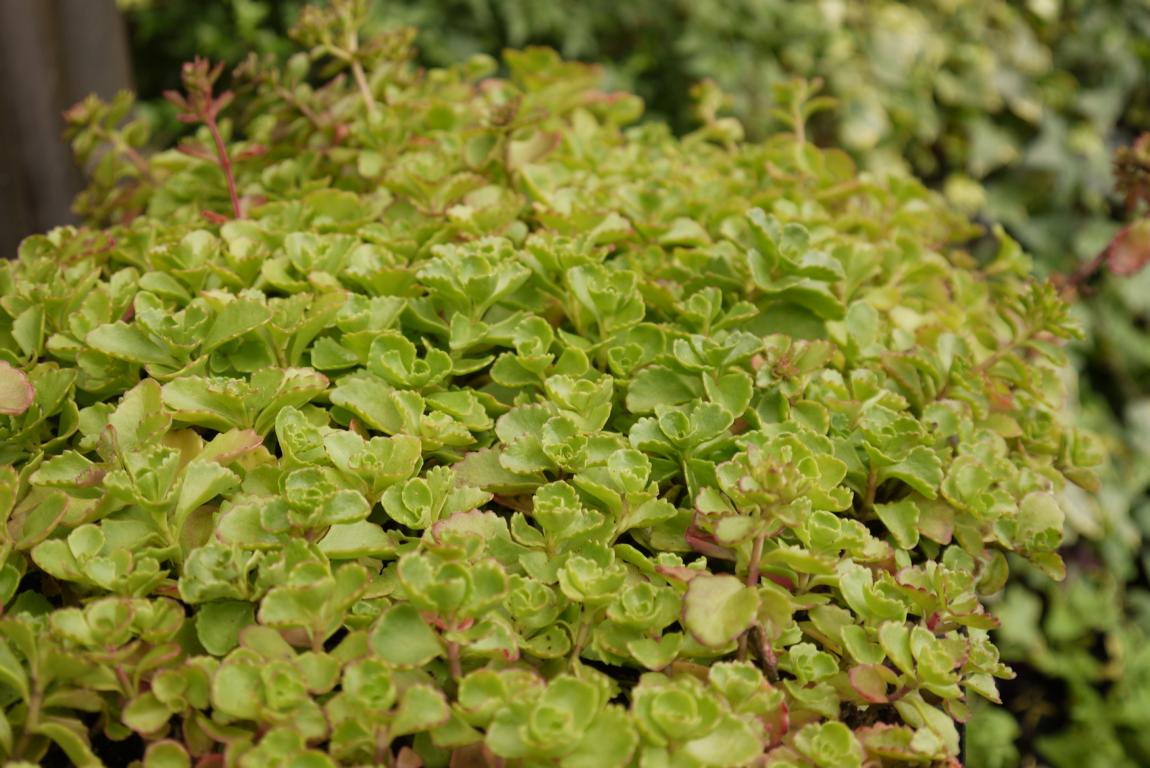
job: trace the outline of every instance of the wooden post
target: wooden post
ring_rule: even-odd
[[[0,256],[12,258],[23,236],[75,221],[70,205],[82,182],[63,133],[62,111],[92,92],[109,99],[119,90],[130,87],[130,67],[124,23],[113,0],[0,0]]]

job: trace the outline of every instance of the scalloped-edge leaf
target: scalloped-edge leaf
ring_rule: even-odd
[[[758,610],[760,598],[758,591],[731,575],[702,574],[691,580],[683,600],[682,621],[685,628],[699,643],[712,648],[721,648],[730,644],[752,625]]]

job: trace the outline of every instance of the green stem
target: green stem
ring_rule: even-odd
[[[753,542],[745,583],[749,587],[756,587],[760,580],[761,559],[766,537],[766,532],[757,535]],[[749,646],[749,635],[756,630],[752,627],[742,634],[739,639],[737,657],[740,661],[744,661],[748,658]]]
[[[374,118],[378,112],[378,107],[375,100],[366,77],[366,73],[358,60],[353,58],[351,62],[351,69],[358,88],[370,116]]]
[[[571,656],[571,663],[573,667],[578,661],[581,655],[582,650],[588,640],[591,627],[591,623],[585,615],[581,620],[580,625],[575,640]]]
[[[877,476],[873,469],[868,472],[864,500],[864,510],[869,511],[873,510],[877,491]]]
[[[42,692],[37,685],[31,692],[28,704],[28,712],[19,738],[13,749],[11,756],[14,760],[19,760],[27,752],[32,738],[38,727],[40,718],[42,702]]]
[[[389,748],[390,744],[390,739],[386,728],[381,727],[376,729],[375,734],[375,763],[378,765],[384,765],[393,766],[395,763],[395,756]]]
[[[1008,354],[1020,348],[1031,340],[1037,333],[1035,329],[1027,329],[1027,331],[1017,338],[1011,341],[991,354],[986,358],[971,368],[970,372],[976,375],[981,376],[988,374],[993,367]],[[939,400],[944,399],[948,393],[952,382],[948,380],[939,391],[934,399]]]

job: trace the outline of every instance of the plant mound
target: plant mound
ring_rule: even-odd
[[[250,60],[234,75],[241,102],[213,93],[218,72],[199,62],[184,68],[185,93],[171,97],[198,132],[179,149],[143,157],[141,123],[121,124],[131,102],[87,102],[70,112],[77,152],[93,164],[94,183],[79,203],[91,225],[30,238],[0,273],[0,563],[0,754],[10,761],[148,766],[745,766],[844,768],[882,764],[955,764],[970,695],[996,700],[995,679],[1010,676],[987,633],[996,623],[981,601],[1004,585],[1007,551],[1057,575],[1064,486],[1091,486],[1095,444],[1063,424],[1062,340],[1074,334],[1054,290],[1029,279],[1029,261],[1005,238],[997,258],[981,266],[956,246],[972,229],[916,182],[859,175],[847,156],[804,143],[805,104],[794,102],[795,131],[753,144],[704,100],[701,129],[679,140],[660,124],[637,125],[638,99],[597,90],[598,71],[539,50],[507,54],[508,79],[493,79],[490,58],[425,72],[410,64],[410,32],[359,40],[347,2],[305,12],[295,35],[310,49],[283,62]]]
[[[865,167],[883,173],[906,168],[946,188],[953,201],[1007,227],[1051,270],[1066,271],[1094,256],[1114,234],[1121,217],[1110,160],[1112,150],[1150,127],[1150,8],[1141,0],[1065,0],[1024,3],[1010,0],[884,0],[796,3],[791,0],[586,0],[578,4],[542,4],[520,0],[360,0],[377,27],[403,22],[420,28],[421,59],[428,64],[452,63],[466,53],[538,44],[555,46],[568,57],[609,62],[608,76],[640,94],[679,131],[694,125],[687,93],[693,81],[711,77],[729,94],[734,110],[755,137],[768,133],[777,104],[771,88],[794,77],[820,78],[842,107],[818,125],[817,134],[851,151]],[[209,5],[185,0],[119,0],[133,26],[133,46],[141,83],[150,94],[179,58],[200,50],[235,61],[247,50],[282,50],[288,41],[268,30],[284,27],[306,0],[253,0]]]

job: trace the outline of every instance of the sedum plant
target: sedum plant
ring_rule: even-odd
[[[1097,392],[1083,391],[1083,410],[1075,418],[1105,437],[1110,460],[1102,472],[1098,494],[1071,496],[1065,545],[1068,573],[1066,584],[1055,584],[1022,567],[994,609],[1003,622],[997,637],[1004,657],[1021,672],[1003,696],[1006,710],[979,709],[970,727],[969,759],[979,765],[1015,765],[1030,752],[1037,763],[1061,768],[1073,766],[1140,766],[1150,761],[1150,742],[1145,738],[1150,712],[1145,703],[1150,682],[1146,641],[1150,628],[1150,604],[1146,588],[1150,562],[1143,543],[1150,530],[1147,500],[1150,489],[1150,403],[1146,390],[1145,321],[1149,252],[1146,247],[1147,178],[1146,137],[1117,154],[1115,168],[1131,221],[1092,262],[1063,280],[1065,290],[1089,298],[1076,308],[1084,317],[1090,345],[1076,353],[1089,355],[1094,364],[1086,368]]]
[[[775,126],[776,87],[795,77],[822,78],[841,107],[814,125],[819,140],[846,148],[866,167],[882,173],[907,169],[944,188],[953,201],[1007,227],[1053,271],[1070,271],[1109,241],[1120,218],[1109,161],[1112,150],[1150,126],[1145,107],[1150,90],[1150,11],[1143,0],[895,0],[794,2],[790,0],[633,0],[627,3],[587,0],[575,6],[519,0],[373,0],[373,22],[381,26],[402,22],[419,27],[423,63],[442,65],[469,54],[534,44],[554,45],[567,56],[610,63],[609,77],[640,94],[654,112],[682,131],[695,126],[687,92],[696,81],[713,78],[729,94],[733,108],[753,136],[762,138]],[[305,0],[212,0],[208,2],[121,0],[133,28],[133,45],[144,92],[159,96],[152,79],[175,68],[161,65],[198,51],[238,60],[245,50],[281,48],[284,40],[268,33],[295,15]]]
[[[1136,768],[1150,760],[1147,697],[1150,625],[1150,598],[1145,581],[1150,562],[1143,543],[1150,530],[1147,499],[1150,488],[1150,446],[1144,437],[1150,420],[1150,403],[1145,396],[1132,400],[1124,414],[1125,432],[1103,402],[1095,402],[1080,416],[1105,436],[1112,459],[1103,471],[1101,492],[1094,496],[1075,495],[1069,508],[1065,552],[1068,574],[1064,584],[1054,584],[1017,562],[1011,582],[991,607],[1002,623],[996,638],[1005,659],[1019,674],[1003,692],[1004,708],[978,707],[968,729],[967,755],[972,765],[1014,766],[1029,753],[1036,764],[1064,768],[1075,766]]]
[[[860,174],[846,155],[808,144],[803,121],[821,104],[796,95],[791,130],[753,144],[704,91],[698,130],[678,140],[660,123],[641,123],[637,98],[599,90],[599,71],[539,48],[506,54],[507,79],[483,56],[440,70],[413,66],[410,30],[361,38],[362,2],[304,10],[294,34],[304,49],[284,61],[250,58],[231,79],[244,98],[233,102],[207,63],[188,64],[179,103],[196,131],[182,146],[144,158],[140,123],[119,124],[126,106],[90,103],[71,113],[74,141],[101,169],[80,203],[88,224],[32,237],[0,272],[0,536],[0,754],[13,765],[68,760],[79,766],[621,766],[813,768],[958,764],[972,699],[999,700],[996,681],[1011,677],[988,633],[998,622],[983,606],[1008,578],[1007,552],[1056,577],[1067,492],[1094,488],[1095,440],[1065,423],[1062,342],[1077,333],[1054,287],[1035,281],[1023,252],[1000,232],[997,257],[979,264],[958,246],[976,230],[915,181]]]

